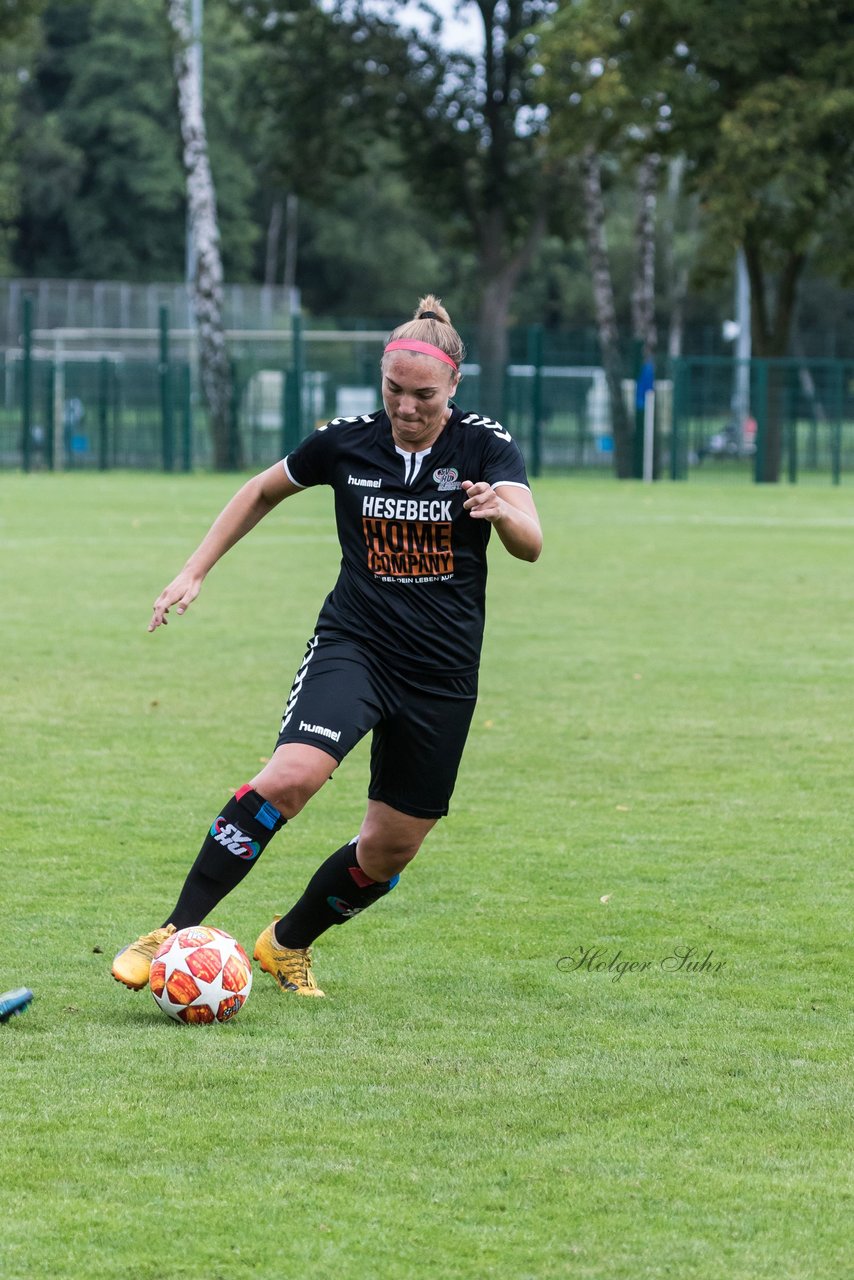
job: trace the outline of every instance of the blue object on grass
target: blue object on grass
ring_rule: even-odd
[[[0,1023],[8,1021],[12,1017],[26,1011],[33,999],[33,992],[25,987],[4,992],[0,997]]]

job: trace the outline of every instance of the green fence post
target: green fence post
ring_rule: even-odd
[[[755,407],[756,431],[756,445],[754,478],[756,483],[764,483],[766,478],[765,461],[767,438],[768,385],[768,366],[765,359],[757,359],[752,362],[756,377],[756,393],[752,400]]]
[[[782,399],[786,438],[787,476],[789,484],[797,484],[798,470],[797,408],[797,395],[792,383],[792,378],[797,376],[795,366],[787,364],[781,370],[781,376],[785,376],[784,391]]]
[[[174,456],[174,445],[171,380],[170,376],[169,325],[169,315],[167,306],[161,306],[159,310],[159,363],[158,367],[160,388],[162,455],[163,470],[167,472],[173,470]]]
[[[182,390],[182,466],[185,472],[192,472],[193,462],[193,426],[192,403],[192,372],[189,362],[183,367]]]
[[[110,371],[109,360],[103,356],[99,363],[98,394],[98,464],[99,470],[108,470],[109,413],[109,375]]]
[[[842,425],[844,405],[843,365],[839,364],[835,367],[834,391],[835,411],[831,442],[832,483],[839,486],[841,479],[841,457]]]
[[[685,387],[687,376],[687,367],[684,358],[674,358],[673,379],[673,394],[671,414],[670,465],[670,477],[674,481],[681,479],[679,454],[681,442],[680,426],[685,398]]]
[[[279,398],[279,421],[281,425],[279,451],[284,459],[291,450],[291,429],[288,424],[291,419],[291,375],[287,368],[282,375],[282,394]]]
[[[118,363],[112,363],[110,370],[110,425],[112,446],[111,450],[112,466],[117,465],[122,439],[123,374],[123,366]]]
[[[299,424],[299,410],[298,405],[299,397],[298,382],[295,372],[291,369],[287,369],[284,374],[282,403],[283,407],[282,438],[282,452],[284,457],[291,452],[299,443],[301,436]]]
[[[23,301],[22,326],[22,415],[21,419],[22,435],[22,467],[25,472],[29,472],[31,468],[32,422],[32,403],[33,395],[32,372],[32,299],[26,296]]]
[[[48,365],[45,381],[45,452],[46,464],[52,472],[55,468],[55,366],[51,361]]]
[[[302,439],[303,430],[302,415],[302,398],[304,375],[304,357],[302,327],[302,319],[299,312],[295,312],[292,318],[292,343],[294,386],[292,411],[294,415],[294,425],[295,439],[297,443]]]
[[[543,353],[543,329],[540,324],[530,325],[528,332],[528,359],[533,368],[531,395],[531,470],[534,477],[541,475],[542,463],[542,375]]]
[[[284,372],[282,402],[282,452],[285,456],[296,447],[302,438],[302,400],[303,364],[302,325],[300,314],[294,313],[292,317],[292,367]]]

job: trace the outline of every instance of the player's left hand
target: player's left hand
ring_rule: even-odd
[[[460,484],[466,495],[466,500],[463,505],[473,518],[487,520],[492,524],[504,515],[505,507],[502,500],[491,486],[485,482],[473,482],[466,480]]]

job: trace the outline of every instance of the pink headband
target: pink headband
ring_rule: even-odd
[[[452,358],[439,348],[429,343],[416,340],[403,339],[390,342],[384,349],[384,354],[396,350],[408,350],[431,356],[438,359],[451,366],[456,373],[458,366]]]

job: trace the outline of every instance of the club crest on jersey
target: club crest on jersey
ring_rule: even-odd
[[[452,467],[438,468],[433,472],[433,480],[435,481],[440,492],[459,490],[461,486],[458,471]]]
[[[233,824],[227,821],[220,815],[213,823],[210,832],[211,836],[229,852],[246,861],[253,861],[260,852],[260,844],[252,839]]]

